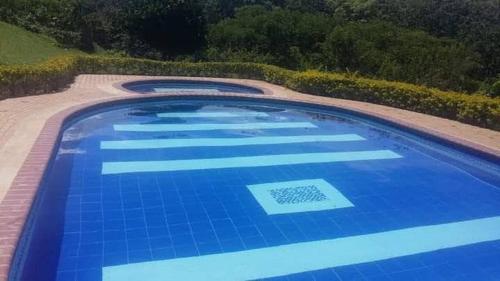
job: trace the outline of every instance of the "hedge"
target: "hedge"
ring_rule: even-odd
[[[43,63],[31,65],[0,65],[0,100],[6,98],[23,96],[47,93],[68,86],[74,79],[78,72],[77,63],[79,58],[75,57],[59,57]]]
[[[288,70],[274,66],[250,63],[205,62],[201,63],[181,62],[163,62],[150,60],[93,56],[68,56],[54,59],[38,65],[22,66],[0,66],[0,99],[44,93],[67,87],[77,74],[113,74],[198,76],[256,79],[285,86],[291,89],[316,95],[368,102],[400,108],[455,120],[500,131],[500,98],[492,98],[480,95],[469,95],[461,93],[443,91],[436,89],[404,83],[370,79],[346,74],[311,71],[301,72]]]

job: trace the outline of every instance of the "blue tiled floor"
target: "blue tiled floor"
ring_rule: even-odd
[[[65,185],[68,191],[63,220],[63,230],[57,275],[57,281],[102,280],[102,268],[109,266],[238,251],[296,243],[380,232],[412,227],[491,217],[500,215],[500,192],[498,182],[487,183],[454,166],[412,146],[411,142],[394,134],[349,119],[270,107],[254,107],[256,111],[268,112],[268,116],[226,118],[160,118],[155,115],[161,112],[188,112],[194,109],[210,112],[215,109],[235,113],[247,109],[235,106],[151,104],[135,106],[102,113],[78,122],[66,130],[57,159],[70,159],[71,167],[54,164],[55,168],[71,175]],[[265,279],[273,280],[500,280],[500,262],[492,262],[500,260],[500,241],[494,241],[439,251],[362,264],[351,265]],[[116,161],[155,161],[252,156],[258,155],[360,151],[367,150],[391,150],[403,158],[331,163],[316,163],[242,168],[101,175],[102,163]],[[352,203],[355,207],[308,212],[268,215],[248,190],[247,185],[316,178],[326,180]],[[362,141],[303,143],[229,147],[191,147],[168,149],[100,150],[100,141],[165,138],[210,138],[266,136],[323,135],[328,134],[355,134],[367,139]],[[113,130],[113,124],[198,124],[223,122],[235,124],[249,122],[311,122],[318,128],[298,128],[254,130],[227,130],[180,132],[119,132]],[[59,180],[55,175],[48,182]]]

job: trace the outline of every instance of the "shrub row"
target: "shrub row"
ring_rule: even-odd
[[[5,98],[39,94],[50,92],[60,89],[70,84],[78,73],[77,63],[78,59],[69,55],[68,57],[59,57],[43,63],[32,65],[0,65],[0,100]]]
[[[78,74],[120,74],[153,75],[198,76],[254,79],[285,86],[291,89],[317,95],[376,103],[447,118],[500,131],[500,99],[477,95],[469,95],[460,93],[443,91],[404,83],[376,80],[344,74],[313,71],[299,72],[268,65],[251,63],[226,63],[210,62],[202,63],[180,62],[163,62],[139,59],[103,57],[95,56],[69,56],[54,59],[38,65],[28,66],[0,66],[0,99],[11,97],[22,96],[44,93],[66,87],[74,78]]]

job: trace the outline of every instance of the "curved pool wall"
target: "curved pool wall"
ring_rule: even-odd
[[[11,280],[116,280],[135,272],[148,273],[145,261],[168,262],[188,258],[188,263],[181,265],[205,268],[195,256],[213,254],[224,260],[224,253],[233,252],[244,253],[250,249],[264,249],[263,257],[277,255],[272,249],[280,245],[291,246],[290,253],[309,254],[295,247],[310,243],[329,241],[344,237],[353,239],[353,245],[360,245],[359,236],[377,233],[390,235],[393,230],[407,231],[410,236],[420,231],[417,227],[437,225],[449,237],[461,237],[464,233],[447,233],[450,227],[456,231],[473,232],[472,226],[492,235],[488,238],[475,237],[459,247],[452,247],[443,242],[439,251],[418,251],[391,257],[356,257],[348,264],[317,267],[326,261],[318,260],[303,272],[290,270],[290,277],[320,280],[369,280],[382,277],[425,280],[437,280],[438,276],[463,276],[465,280],[495,280],[499,267],[490,261],[498,260],[500,244],[496,238],[500,179],[497,159],[492,155],[486,160],[459,150],[365,118],[321,107],[307,107],[281,102],[252,102],[239,99],[227,101],[197,100],[173,100],[126,104],[103,108],[82,114],[67,123],[57,152],[47,171],[21,240],[11,272]],[[321,199],[329,196],[336,198],[336,207],[314,210],[314,206],[283,209],[266,203],[259,191],[273,189],[273,183],[280,182],[285,191],[299,180],[320,180],[299,184],[318,188],[307,197]],[[210,170],[205,171],[174,168],[179,162],[161,163],[147,173],[118,165],[103,174],[103,162],[119,164],[125,161],[172,161],[193,159],[189,164]],[[130,131],[138,129],[132,126],[113,128],[100,124],[101,120],[129,123],[146,123],[157,130],[161,124],[183,130],[174,132]],[[234,138],[262,137],[246,145],[209,146],[207,142],[229,137]],[[238,156],[248,167],[228,167],[233,164],[223,161],[216,167],[207,167],[204,158],[226,159]],[[184,141],[159,144],[143,141],[156,138],[167,139],[197,139],[199,147],[188,147]],[[275,138],[282,136],[322,136],[323,141],[300,142]],[[207,127],[215,121],[219,124],[255,124],[242,130],[227,127],[222,131]],[[259,277],[255,270],[244,276],[266,278],[278,274],[260,264]],[[122,219],[107,219],[105,214],[116,215],[115,209],[102,208],[117,202],[118,193]],[[257,155],[289,155],[276,164],[265,158],[251,159]],[[301,127],[276,128],[273,123],[302,123]],[[350,154],[350,158],[330,153],[369,151],[363,155]],[[158,213],[144,211],[159,204],[165,209]],[[250,264],[257,261],[243,256],[232,258]],[[121,227],[120,222],[145,225],[149,227]],[[284,268],[298,268],[292,261],[284,258]],[[316,245],[312,243],[309,248],[329,249],[330,243]],[[327,157],[329,162],[312,163],[315,157]],[[142,210],[144,224],[137,220],[136,210]],[[334,188],[338,193],[325,195],[325,182],[327,188]],[[189,116],[194,111],[210,113],[200,117]],[[196,211],[195,205],[204,206],[205,216]],[[203,222],[210,223],[210,231],[204,233]],[[158,214],[163,214],[165,223],[154,220]],[[175,215],[181,210],[187,215],[184,220]],[[239,205],[252,210],[242,215]],[[152,186],[160,192],[156,197],[151,194]],[[120,141],[138,139],[144,142],[129,143]],[[186,124],[203,130],[186,130]],[[190,226],[190,238],[186,238],[186,225]],[[177,277],[192,278],[181,272],[177,272]],[[240,116],[240,112],[260,112]],[[216,269],[203,274],[219,274]],[[238,237],[238,241],[221,237]],[[164,224],[169,233],[161,232]],[[286,163],[292,157],[297,163]],[[161,278],[164,272],[154,272]],[[166,200],[160,204],[155,198]],[[170,183],[164,187],[159,182]],[[192,194],[201,196],[194,200]]]
[[[239,94],[264,94],[264,90],[259,88],[232,83],[211,81],[195,80],[177,80],[166,79],[162,80],[147,80],[128,82],[118,86],[129,91],[137,93],[193,93],[216,94],[238,93]]]

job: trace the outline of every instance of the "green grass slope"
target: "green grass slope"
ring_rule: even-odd
[[[0,22],[0,64],[28,64],[41,62],[55,56],[70,54],[83,54],[81,51],[73,49],[65,49],[58,46],[55,40],[46,36],[34,33],[13,25],[8,24],[4,22]]]

